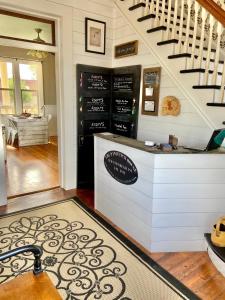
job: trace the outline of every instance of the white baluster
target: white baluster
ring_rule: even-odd
[[[160,14],[159,9],[160,11],[160,5],[159,7],[160,0],[156,0],[156,8],[155,6],[156,10],[155,12],[156,16],[155,23],[155,27],[158,27],[160,23]]]
[[[144,13],[143,16],[145,16],[149,14],[150,12],[150,0],[146,0],[145,3],[146,1],[146,5],[144,9]]]
[[[187,3],[188,8],[187,6],[188,11],[187,16],[186,29],[186,33],[185,31],[186,35],[184,45],[184,49],[185,53],[188,53],[189,45],[189,35],[190,31],[191,15],[191,10],[192,2],[193,2],[192,0],[188,0]]]
[[[179,33],[177,49],[178,54],[180,54],[182,49],[182,41],[183,37],[184,17],[184,13],[185,5],[186,1],[184,0],[180,0],[181,4],[180,11],[180,18]],[[187,31],[185,30],[184,30],[185,33]]]
[[[194,15],[190,16],[193,18],[194,22],[194,29],[192,42],[191,55],[190,65],[190,69],[193,69],[194,67],[195,56],[196,46],[198,27],[198,15],[200,7],[199,7],[197,2],[195,2],[193,6],[192,4],[192,15],[194,12]]]
[[[209,74],[210,60],[211,59],[212,37],[213,28],[212,24],[214,24],[213,19],[213,18],[209,13],[208,18],[209,23],[207,24],[208,28],[208,39],[207,52],[207,56],[205,66],[205,72],[204,81],[204,85],[207,85],[208,83]]]
[[[167,3],[168,7],[167,14],[167,24],[166,22],[167,26],[166,35],[166,40],[169,40],[170,38],[170,25],[171,25],[170,23],[172,18],[171,16],[172,0],[168,0]]]
[[[175,0],[174,3],[174,12],[173,23],[172,32],[171,36],[172,34],[172,39],[175,39],[177,35],[177,23],[178,7],[178,2],[180,2],[179,0]]]
[[[208,14],[206,10],[204,9],[202,10],[201,21],[202,19],[201,28],[201,37],[199,45],[197,61],[197,68],[202,68],[203,56],[204,41],[205,37],[205,26],[207,22],[207,18]]]
[[[150,6],[150,14],[155,14],[155,5],[154,0],[152,0]]]
[[[141,0],[140,3],[144,3],[145,5],[145,6],[141,7],[142,11],[142,17],[146,16],[145,15],[146,6],[146,2],[148,0]]]
[[[222,30],[222,25],[219,23],[218,22],[214,24],[217,24],[216,28],[213,28],[218,30],[214,31],[213,32],[213,38],[214,40],[217,36],[216,43],[216,52],[215,56],[214,69],[212,79],[212,85],[216,85],[217,84],[218,72],[220,57],[220,46]]]
[[[160,21],[160,26],[164,26],[165,24],[165,12],[166,0],[163,0],[162,3],[162,11]]]

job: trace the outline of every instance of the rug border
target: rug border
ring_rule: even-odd
[[[21,210],[15,212],[7,213],[3,215],[0,215],[0,220],[14,215],[21,214],[21,212],[27,212],[37,210],[43,208],[60,204],[71,201],[75,204],[77,204],[87,213],[88,213],[91,218],[98,221],[99,225],[103,227],[110,234],[111,234],[118,239],[116,240],[122,244],[126,245],[128,252],[130,248],[135,253],[137,258],[141,261],[141,260],[151,267],[155,271],[155,275],[181,297],[184,299],[193,300],[202,300],[198,296],[166,270],[150,257],[146,254],[137,246],[114,227],[110,224],[102,217],[93,210],[86,205],[78,196],[73,196],[75,197],[71,197],[52,203],[47,203],[43,205],[38,206]],[[163,280],[158,274],[165,278],[167,280]],[[184,295],[181,295],[177,292],[180,292]]]
[[[155,275],[160,278],[163,282],[173,290],[180,296],[183,297],[183,296],[177,293],[177,290],[182,293],[186,297],[191,300],[198,300],[202,299],[200,298],[181,282],[177,279],[171,274],[162,267],[159,264],[146,254],[137,246],[114,227],[110,224],[103,218],[90,208],[81,200],[78,198],[74,198],[74,196],[71,200],[78,202],[79,205],[95,219],[97,219],[101,225],[107,229],[108,229],[109,233],[111,233],[118,238],[118,240],[124,244],[129,248],[142,260],[148,265],[156,272]],[[158,273],[167,280],[167,281],[164,281],[162,277],[157,276],[157,272]],[[169,282],[172,285],[168,285],[168,281]],[[172,288],[174,286],[176,289]]]

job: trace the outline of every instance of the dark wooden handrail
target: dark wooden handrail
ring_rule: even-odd
[[[217,4],[212,0],[195,0],[211,14],[225,27],[225,11]]]
[[[10,258],[19,254],[21,254],[27,252],[32,252],[34,256],[34,268],[33,273],[36,275],[42,272],[41,261],[41,259],[40,259],[43,253],[42,249],[38,246],[34,245],[27,245],[25,246],[16,248],[16,249],[11,250],[4,253],[0,254],[0,261]]]

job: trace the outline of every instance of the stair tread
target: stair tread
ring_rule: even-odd
[[[225,103],[218,103],[212,102],[208,102],[207,105],[208,106],[222,107],[225,107]],[[223,123],[224,124],[225,126],[225,123]]]
[[[197,68],[193,69],[188,69],[180,70],[180,73],[194,73],[198,72],[201,73],[205,73],[206,70],[203,68]],[[207,71],[211,74],[213,73],[213,70],[211,70]],[[222,72],[218,72],[217,71],[218,75],[222,75]]]
[[[144,16],[137,19],[138,22],[143,22],[141,21],[147,20],[153,18],[157,17],[156,16],[155,14],[150,14],[145,16]]]
[[[167,44],[176,43],[177,44],[178,43],[178,39],[172,39],[163,41],[157,43],[158,46],[166,45]]]
[[[145,7],[146,5],[146,4],[142,2],[137,4],[136,4],[130,7],[129,8],[130,11],[132,11],[141,7]]]
[[[166,30],[168,28],[165,26],[157,26],[159,27],[155,27],[147,30],[147,31],[145,32],[150,33],[162,30]]]
[[[169,54],[168,59],[173,59],[185,57],[187,58],[191,58],[191,54],[189,53],[182,53],[180,54],[176,54],[170,55]],[[224,64],[224,61],[220,60],[219,62],[220,64]],[[214,59],[210,59],[210,62],[215,62],[215,61]],[[196,60],[198,57],[198,55],[195,55]],[[204,62],[206,59],[204,56],[203,58]]]
[[[221,89],[221,86],[219,85],[195,85],[194,84],[193,89]],[[225,90],[225,87],[224,88]]]
[[[186,57],[190,58],[191,56],[191,54],[189,53],[182,53],[180,54],[176,54],[170,55],[169,54],[168,59],[173,59]]]

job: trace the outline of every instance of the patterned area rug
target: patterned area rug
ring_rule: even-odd
[[[134,245],[101,218],[92,211],[88,209],[78,200],[69,199],[56,204],[52,204],[1,217],[0,222],[0,248],[1,252],[28,244],[35,244],[41,246],[44,251],[42,258],[43,267],[50,277],[59,291],[63,299],[72,300],[92,300],[96,299],[111,300],[115,299],[126,300],[167,300],[190,299],[199,299],[194,294],[142,252]],[[0,282],[4,282],[22,273],[32,269],[33,257],[29,253],[25,255],[20,255],[5,261],[0,266]]]

